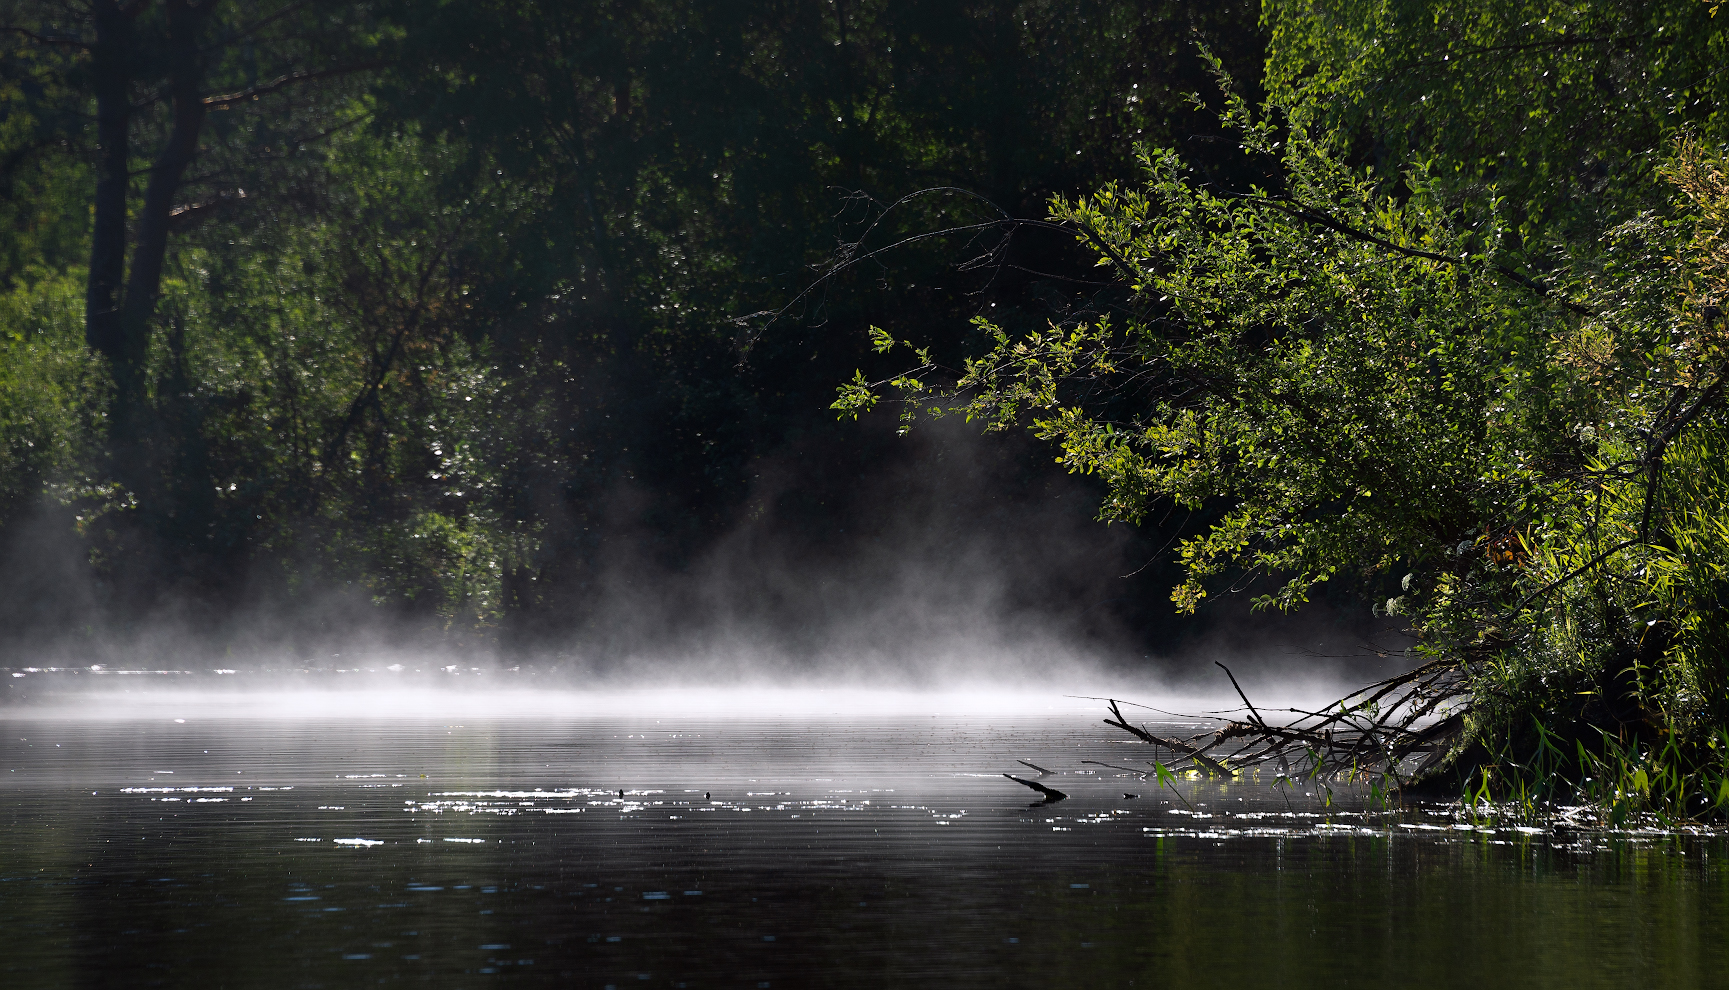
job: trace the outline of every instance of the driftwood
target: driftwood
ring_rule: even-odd
[[[1047,803],[1051,803],[1065,799],[1069,796],[1064,792],[1037,782],[1010,774],[1004,773],[1004,777],[1030,788],[1044,795]]]
[[[1468,701],[1468,682],[1461,664],[1442,659],[1367,686],[1316,712],[1292,708],[1277,711],[1297,717],[1281,723],[1269,722],[1245,694],[1229,669],[1220,664],[1243,703],[1246,719],[1219,715],[1179,716],[1219,722],[1217,729],[1185,739],[1164,738],[1126,720],[1116,699],[1106,699],[1111,715],[1104,722],[1189,761],[1173,760],[1173,770],[1197,769],[1213,775],[1228,777],[1270,765],[1278,765],[1281,777],[1381,777],[1401,784],[1434,768],[1443,760],[1463,729],[1463,717],[1456,711]]]

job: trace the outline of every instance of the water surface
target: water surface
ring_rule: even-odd
[[[1173,986],[1701,986],[1723,984],[1729,893],[1721,839],[1659,836],[1589,837],[1455,829],[1451,817],[1413,808],[1400,815],[1361,814],[1299,791],[1185,781],[1182,799],[1138,777],[1083,761],[1131,766],[1147,754],[1099,723],[1093,703],[1053,697],[713,693],[418,699],[358,692],[295,704],[253,695],[131,695],[0,711],[0,982],[7,986],[330,987],[405,982],[468,988],[502,983],[585,987]],[[1053,805],[1000,776],[1020,758],[1060,772],[1044,779],[1073,796]]]

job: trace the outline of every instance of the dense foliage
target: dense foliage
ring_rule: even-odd
[[[1729,194],[1723,95],[1726,33],[1713,7],[1693,3],[1545,4],[1273,2],[1262,13],[1271,35],[1265,108],[1231,95],[1224,117],[1263,177],[1252,185],[1222,180],[1166,146],[1143,149],[1144,180],[1054,201],[1051,218],[1073,228],[1133,298],[1092,318],[1020,335],[986,324],[996,343],[950,378],[932,363],[888,383],[907,402],[961,412],[999,428],[1024,421],[1061,448],[1063,464],[1109,482],[1103,517],[1141,522],[1173,503],[1215,515],[1179,547],[1187,575],[1171,598],[1192,611],[1220,584],[1263,584],[1262,605],[1297,608],[1324,582],[1349,582],[1409,621],[1417,652],[1463,665],[1471,685],[1459,751],[1532,753],[1544,723],[1567,739],[1667,740],[1694,765],[1720,763],[1718,730],[1729,722],[1729,467],[1725,467]],[[853,414],[874,404],[879,392],[860,376],[836,405]]]
[[[937,184],[966,188],[1011,214],[1032,215],[1051,194],[1132,173],[1132,140],[1186,141],[1213,129],[1178,98],[1203,80],[1192,42],[1203,37],[1252,78],[1261,58],[1253,6],[1069,2],[476,2],[8,1],[0,11],[0,527],[12,648],[28,633],[92,644],[165,617],[223,638],[223,622],[261,604],[375,619],[395,617],[446,638],[530,647],[583,629],[604,568],[637,557],[674,572],[763,507],[758,476],[770,460],[794,465],[770,507],[814,544],[850,522],[840,507],[865,476],[901,458],[890,435],[835,424],[825,410],[833,382],[867,355],[858,329],[872,319],[960,351],[979,310],[1028,325],[1071,304],[1085,265],[1061,237],[1002,239],[998,228],[917,242],[804,293],[837,251],[869,230],[871,250],[907,233],[999,215],[977,200],[935,195],[887,211],[900,196]],[[990,270],[956,269],[982,245],[1002,249]]]

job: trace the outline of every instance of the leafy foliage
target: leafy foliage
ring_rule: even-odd
[[[1704,737],[1729,720],[1729,662],[1723,628],[1729,477],[1722,473],[1729,329],[1722,318],[1725,152],[1702,135],[1717,132],[1711,60],[1724,41],[1703,10],[1677,16],[1699,30],[1681,43],[1644,7],[1465,6],[1270,3],[1263,17],[1274,29],[1270,99],[1260,115],[1226,86],[1225,119],[1266,178],[1250,185],[1221,181],[1168,147],[1142,150],[1143,180],[1052,203],[1051,218],[1069,227],[1133,296],[1088,318],[1020,335],[983,323],[993,345],[951,373],[921,358],[921,370],[874,386],[861,376],[843,388],[837,409],[856,416],[888,388],[910,406],[963,414],[999,430],[1024,422],[1061,450],[1060,463],[1109,484],[1101,518],[1141,522],[1172,504],[1211,513],[1214,521],[1177,548],[1188,576],[1171,595],[1179,609],[1195,610],[1219,583],[1275,582],[1257,598],[1262,607],[1298,608],[1325,582],[1346,581],[1387,614],[1409,617],[1419,652],[1458,663],[1471,676],[1466,741],[1526,746],[1533,714],[1577,740],[1592,727],[1622,739],[1677,733]],[[1625,103],[1585,111],[1584,87],[1621,87]],[[1598,181],[1559,170],[1609,161]],[[1653,55],[1648,76],[1623,59],[1630,50]],[[1698,70],[1696,89],[1675,89],[1674,77]]]
[[[884,455],[826,417],[828,383],[865,353],[842,331],[874,320],[960,348],[966,315],[988,304],[1012,321],[1068,303],[1074,267],[1062,240],[1016,247],[997,270],[955,271],[959,237],[921,241],[799,295],[843,243],[868,229],[886,242],[926,223],[962,224],[986,207],[950,196],[887,207],[932,180],[970,188],[1010,212],[1034,211],[1049,194],[1127,172],[1130,139],[1191,132],[1189,38],[1208,36],[1241,72],[1254,73],[1261,53],[1251,4],[1010,3],[540,2],[286,4],[15,0],[0,5],[0,269],[5,295],[0,547],[12,553],[42,527],[71,532],[91,625],[122,629],[167,611],[213,631],[254,603],[349,601],[461,643],[563,642],[582,627],[607,560],[642,556],[675,570],[733,526],[767,456],[812,449],[791,495],[812,534],[834,529],[831,505]],[[99,252],[110,296],[138,297],[120,345],[85,351],[75,285],[90,287]],[[119,285],[155,259],[133,294]],[[122,125],[102,136],[103,105]]]
[[[11,291],[0,298],[0,388],[0,511],[11,517],[28,512],[47,487],[62,497],[75,497],[75,491],[60,487],[89,470],[100,451],[106,380],[102,367],[82,347],[82,283],[76,270],[62,276],[35,269],[16,281]]]

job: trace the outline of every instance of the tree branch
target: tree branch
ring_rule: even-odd
[[[385,64],[382,60],[316,71],[290,73],[234,93],[204,97],[203,104],[207,109],[227,109],[236,104],[252,101],[264,95],[304,82],[381,68]]]
[[[1605,44],[1618,44],[1645,39],[1652,36],[1648,34],[1633,34],[1611,37],[1580,37],[1452,50],[1448,54],[1455,54],[1460,58],[1488,56],[1503,53],[1510,53],[1542,49],[1561,50],[1582,45]],[[1407,63],[1391,71],[1396,73],[1422,67],[1449,65],[1448,59],[1439,61],[1427,60]]]
[[[64,47],[87,51],[93,48],[92,44],[71,36],[44,35],[19,26],[7,25],[0,25],[0,33],[7,33],[19,35],[37,44]]]
[[[1611,556],[1631,547],[1645,543],[1644,539],[1641,537],[1625,541],[1600,553],[1579,567],[1550,583],[1530,593],[1515,606],[1512,611],[1515,615],[1534,599],[1558,588],[1601,563]]]
[[[1409,257],[1435,261],[1454,266],[1465,264],[1465,259],[1404,246],[1351,226],[1299,201],[1287,197],[1277,198],[1225,191],[1220,194],[1227,198],[1259,203],[1299,220],[1321,226],[1352,238],[1386,248]],[[1554,294],[1552,290],[1509,267],[1497,264],[1485,264],[1487,268],[1544,298],[1551,298]],[[1589,308],[1562,298],[1558,304],[1580,315],[1601,318],[1599,314]]]
[[[1639,535],[1641,540],[1648,540],[1650,527],[1662,472],[1663,456],[1669,443],[1707,407],[1723,390],[1725,374],[1729,374],[1729,366],[1720,371],[1716,381],[1705,389],[1660,432],[1652,437],[1644,462],[1648,477]],[[1680,393],[1670,402],[1669,408],[1673,408],[1679,397]]]

